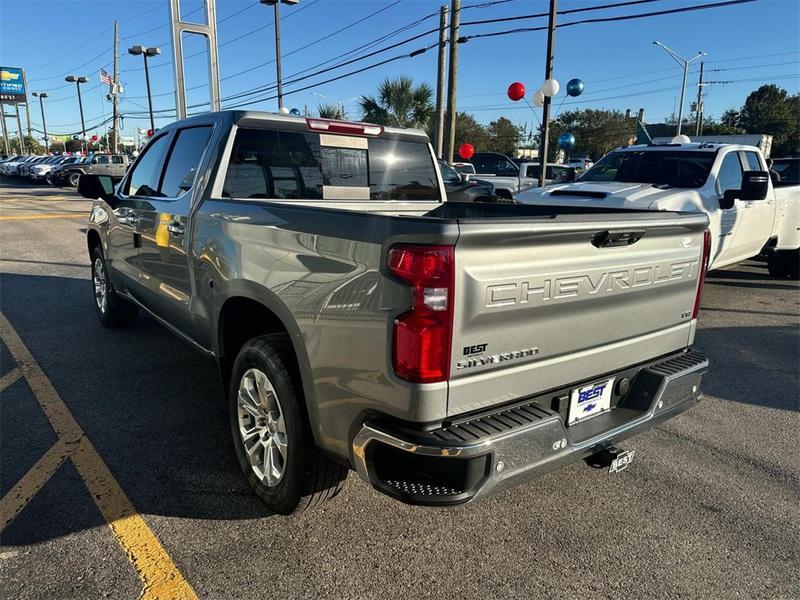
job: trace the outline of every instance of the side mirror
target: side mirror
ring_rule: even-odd
[[[732,208],[734,206],[735,200],[740,195],[740,190],[725,190],[723,197],[719,201],[720,208],[724,210]]]
[[[767,197],[770,178],[769,172],[765,171],[748,171],[743,174],[742,188],[739,198],[743,200],[763,200]]]
[[[469,180],[469,175],[465,173],[459,173],[460,182],[465,183]]]
[[[113,183],[110,176],[90,174],[83,174],[79,177],[77,190],[80,195],[86,198],[93,199],[100,199],[107,200],[113,195],[114,189]]]

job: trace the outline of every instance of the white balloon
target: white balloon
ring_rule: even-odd
[[[553,78],[548,78],[544,83],[541,89],[544,95],[550,97],[556,96],[560,89],[560,85],[557,80]]]
[[[542,107],[544,104],[545,95],[541,89],[535,92],[532,99],[533,104],[538,107]]]
[[[290,114],[290,109],[284,106],[283,106],[279,108],[279,113],[282,114]]]
[[[691,141],[690,137],[683,134],[673,137],[670,143],[673,144],[686,144],[691,143]]]

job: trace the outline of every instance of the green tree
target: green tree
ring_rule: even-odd
[[[364,96],[360,102],[362,113],[362,119],[367,122],[387,126],[424,129],[428,127],[435,111],[432,101],[433,92],[430,87],[425,83],[415,86],[411,77],[403,76],[396,79],[385,79],[379,86],[377,96]]]
[[[521,128],[515,125],[508,119],[501,116],[498,120],[490,122],[487,131],[489,140],[488,145],[488,150],[501,153],[511,157],[515,155],[519,145],[522,133]]]
[[[749,134],[768,134],[773,136],[772,156],[781,156],[800,152],[800,95],[790,96],[787,91],[774,84],[770,84],[762,86],[749,94],[739,114],[739,124]]]
[[[570,151],[571,156],[587,156],[596,160],[615,148],[631,143],[636,135],[636,120],[632,118],[626,118],[622,112],[615,110],[593,109],[584,109],[564,112],[551,124],[548,154],[548,161],[553,161],[558,156],[558,139],[561,133],[568,132],[572,133],[576,139],[575,146]]]
[[[343,106],[334,104],[319,104],[317,110],[318,114],[320,118],[340,120],[346,120],[347,116]]]
[[[458,154],[458,149],[462,144],[467,143],[472,144],[477,151],[489,151],[489,136],[485,127],[476,120],[473,115],[462,112],[457,112],[456,116],[455,139],[455,153]],[[456,155],[455,159],[462,160]]]
[[[725,120],[719,122],[715,121],[712,117],[703,118],[702,131],[702,135],[735,135],[744,133],[743,129],[734,125],[730,124],[730,118],[727,123]],[[693,136],[694,129],[692,126],[691,130]],[[723,119],[726,117],[723,114]]]
[[[45,150],[43,145],[39,143],[39,141],[32,137],[27,135],[23,136],[25,154],[29,155],[34,154],[43,155]],[[9,138],[9,147],[11,154],[21,154],[19,137]]]

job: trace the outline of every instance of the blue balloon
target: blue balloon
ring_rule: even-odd
[[[296,108],[292,108],[290,111],[291,116],[292,115],[299,116],[301,115],[301,111],[300,110]]]
[[[581,95],[584,90],[584,83],[581,79],[575,78],[568,81],[566,88],[566,92],[568,96],[576,97]]]
[[[568,132],[565,132],[560,135],[558,139],[558,144],[560,148],[567,151],[573,148],[575,144],[575,138],[573,134]]]

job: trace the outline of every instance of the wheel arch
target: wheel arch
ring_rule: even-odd
[[[303,335],[291,311],[279,297],[269,290],[251,282],[230,282],[225,298],[216,312],[212,342],[219,366],[226,397],[229,389],[231,372],[236,356],[243,345],[255,337],[272,333],[286,333],[294,356],[289,357],[296,371],[304,398],[306,411],[316,442],[320,439],[319,420],[312,371]]]

